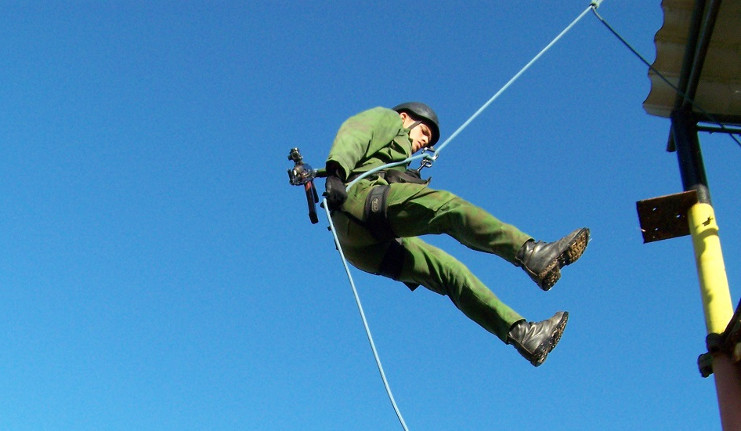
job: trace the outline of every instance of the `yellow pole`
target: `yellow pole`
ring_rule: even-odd
[[[730,293],[718,232],[718,226],[712,206],[706,203],[698,203],[691,207],[689,213],[690,232],[692,236],[696,262],[705,316],[707,332],[720,334],[724,331],[733,315],[733,308]]]
[[[699,203],[691,207],[688,216],[693,243],[705,317],[707,332],[720,334],[724,332],[733,315],[733,308],[718,232],[718,226],[712,206],[706,203]],[[713,356],[713,371],[719,404],[722,427],[725,431],[741,430],[741,370],[727,352],[711,352]]]

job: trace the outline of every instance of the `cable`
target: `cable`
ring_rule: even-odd
[[[594,8],[593,12],[597,19],[604,24],[607,29],[652,71],[666,84],[685,100],[689,101],[689,102],[712,122],[719,126],[721,130],[728,134],[740,147],[741,145],[741,141],[733,135],[732,131],[726,127],[698,104],[691,98],[668,80],[662,73],[655,68],[632,46],[603,18],[599,14]]]
[[[415,160],[425,158],[432,162],[436,160],[440,152],[444,148],[463,130],[507,89],[533,64],[560,39],[579,21],[587,14],[589,10],[598,7],[602,0],[593,0],[588,7],[529,62],[480,108],[434,151],[432,156],[424,152],[416,156],[412,156],[402,161],[389,163],[367,171],[349,183],[345,189],[348,190],[355,185],[358,181],[384,169],[410,163]],[[360,298],[333,224],[328,203],[325,197],[322,204],[325,210],[333,237],[351,286],[375,360],[388,396],[401,425],[404,430],[409,431],[394,398],[379,356],[361,303]]]
[[[590,9],[595,9],[602,0],[592,2],[589,7],[585,10],[560,33],[513,77],[478,110],[465,122],[449,137],[443,142],[435,152],[433,159],[435,159],[441,150],[445,148],[452,140],[476,118],[495,100],[507,89],[533,64],[571,29],[579,21],[588,13]]]
[[[328,203],[325,197],[323,201],[322,206],[325,210],[332,234],[346,272],[351,285],[358,309],[360,313],[371,348],[386,391],[398,418],[404,430],[408,431],[406,424],[393,396],[390,386],[386,378],[381,361],[374,343],[370,329],[355,285],[348,265],[338,238],[332,221]]]
[[[700,110],[709,118],[718,124],[722,130],[727,131],[723,124],[716,121],[693,100],[689,99],[684,93],[671,83],[643,57],[598,14],[596,10],[601,4],[603,0],[593,0],[587,8],[516,74],[434,151],[433,156],[423,153],[398,162],[389,163],[367,171],[348,184],[347,190],[354,186],[358,181],[384,169],[410,163],[415,160],[424,158],[433,163],[438,157],[440,152],[505,91],[528,69],[586,15],[591,10],[599,20],[627,47],[666,83],[680,95],[691,102],[693,106]],[[360,298],[333,224],[327,200],[323,199],[323,204],[334,240],[350,283],[361,318],[379,371],[388,396],[403,430],[408,431],[407,426],[393,396],[390,386],[387,379],[370,330],[362,305]],[[731,134],[729,135],[741,146],[740,142]]]
[[[386,164],[365,172],[347,185],[348,190],[359,181],[379,171],[392,167],[410,163],[415,160],[425,158],[433,162],[438,158],[440,152],[456,137],[493,102],[505,91],[528,69],[557,42],[588,13],[590,9],[595,10],[603,0],[593,0],[587,8],[561,32],[544,48],[518,72],[498,91],[485,103],[449,137],[437,148],[431,156],[425,153],[410,157],[402,161]]]

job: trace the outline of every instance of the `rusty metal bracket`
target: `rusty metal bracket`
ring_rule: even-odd
[[[684,192],[638,201],[636,205],[644,243],[657,241],[689,235],[689,227],[687,216],[689,209],[698,202],[696,190],[691,190]]]

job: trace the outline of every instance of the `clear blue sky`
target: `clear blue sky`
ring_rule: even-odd
[[[444,140],[588,5],[588,1],[451,1],[429,6],[400,2],[312,2],[308,1],[13,2],[3,7],[0,29],[0,236],[0,430],[400,430],[379,378],[352,294],[322,212],[318,226],[309,224],[302,190],[287,184],[288,149],[299,146],[308,162],[321,167],[341,121],[364,109],[412,100],[426,101],[439,112]],[[467,264],[501,298],[531,320],[540,320],[563,308],[572,315],[561,343],[541,368],[533,368],[514,351],[464,317],[445,297],[353,271],[391,387],[410,430],[691,430],[720,428],[714,382],[700,377],[695,360],[704,350],[705,328],[691,244],[688,237],[643,245],[634,202],[682,191],[675,154],[665,152],[669,121],[647,115],[641,106],[650,91],[646,68],[590,14],[447,147],[431,171],[433,187],[451,190],[542,240],[554,240],[576,227],[589,226],[594,237],[585,255],[548,294],[538,290],[523,272],[493,256],[474,252],[445,237],[428,238]],[[741,148],[724,135],[701,136],[734,302],[739,299],[741,228],[738,223]],[[599,12],[650,60],[655,56],[653,37],[663,23],[659,0],[604,0]]]

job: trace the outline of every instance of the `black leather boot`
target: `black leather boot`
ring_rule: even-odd
[[[545,291],[549,290],[560,278],[560,268],[576,261],[583,253],[587,246],[589,238],[589,228],[582,228],[574,231],[558,241],[550,243],[531,240],[524,244],[516,256],[516,265],[522,267],[530,277],[534,281]]]
[[[536,367],[542,364],[551,350],[556,346],[560,339],[568,320],[568,312],[558,312],[550,319],[535,323],[522,320],[514,324],[508,333],[508,339],[507,344],[512,344],[532,365]]]

